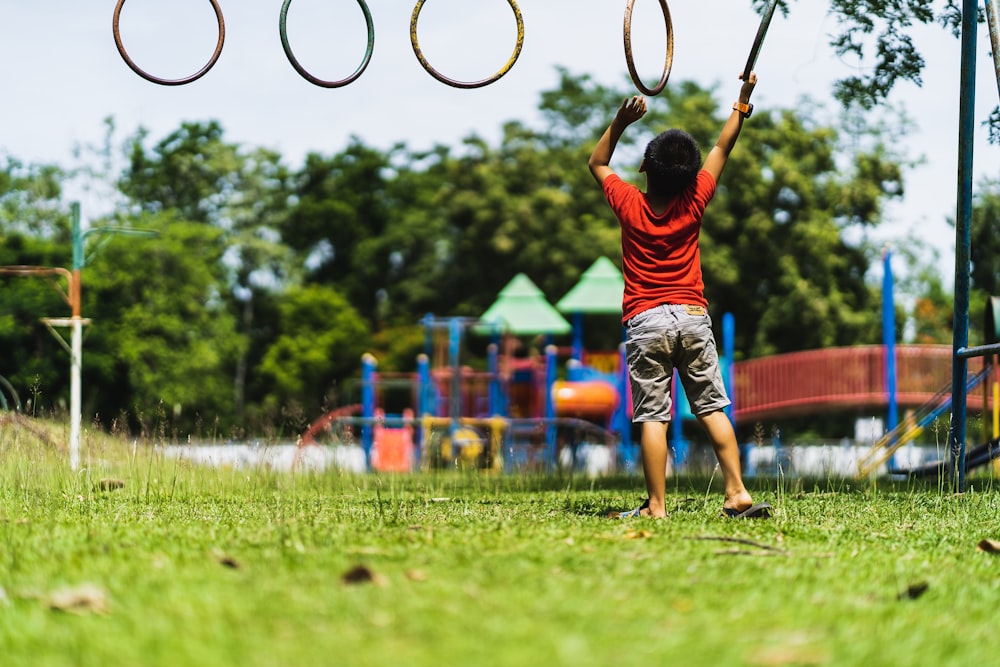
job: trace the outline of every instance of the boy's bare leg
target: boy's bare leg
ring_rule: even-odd
[[[649,516],[660,518],[666,517],[665,502],[666,468],[668,460],[667,431],[669,423],[661,422],[643,422],[641,433],[641,456],[645,481],[648,495],[648,506]]]
[[[741,511],[750,507],[753,503],[752,498],[746,489],[742,478],[738,445],[732,424],[727,415],[722,411],[716,411],[696,417],[706,431],[712,443],[723,476],[725,487],[725,496],[724,507]]]

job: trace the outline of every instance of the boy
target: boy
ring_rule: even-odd
[[[646,100],[638,95],[624,101],[588,159],[590,171],[600,185],[621,226],[624,276],[623,323],[628,329],[626,349],[633,404],[633,421],[641,423],[641,456],[648,498],[640,508],[617,515],[623,518],[642,516],[665,518],[665,472],[668,461],[667,430],[670,419],[672,374],[677,370],[693,412],[711,440],[725,482],[724,516],[750,518],[771,516],[768,503],[754,504],[742,480],[738,446],[732,424],[723,410],[730,403],[723,383],[702,280],[698,239],[705,206],[710,200],[745,120],[753,112],[749,100],[757,79],[753,72],[742,85],[739,96],[716,144],[702,165],[700,150],[691,136],[680,130],[666,130],[648,143],[639,171],[646,174],[646,193],[620,179],[609,165],[614,150],[625,129],[646,114]]]

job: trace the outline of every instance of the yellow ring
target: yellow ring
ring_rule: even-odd
[[[474,82],[463,82],[446,77],[430,65],[420,49],[417,34],[417,24],[419,15],[426,0],[418,0],[411,17],[410,30],[410,38],[414,53],[424,69],[436,79],[443,83],[458,88],[468,89],[482,87],[497,81],[512,68],[519,56],[523,46],[524,34],[523,17],[515,0],[508,0],[516,19],[517,25],[517,39],[514,51],[505,66],[489,78]]]

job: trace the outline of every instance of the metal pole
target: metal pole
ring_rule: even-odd
[[[451,431],[452,437],[457,428],[459,419],[462,415],[462,399],[461,352],[463,328],[462,320],[456,316],[448,320],[449,330],[449,364],[451,375],[450,380],[449,415],[452,420]]]
[[[573,320],[572,325],[573,329],[572,350],[572,358],[582,362],[583,358],[583,312],[577,312],[573,314]]]
[[[969,329],[968,319],[969,309],[972,193],[975,116],[976,49],[977,27],[977,3],[973,0],[963,0],[960,94],[958,183],[956,225],[954,320],[952,391],[952,410],[949,434],[949,468],[955,492],[961,493],[965,491],[966,437],[967,360],[957,353],[967,346]]]
[[[72,321],[71,354],[71,395],[70,399],[71,409],[70,456],[71,470],[78,470],[80,463],[81,421],[81,376],[82,354],[82,322],[80,316],[73,316]]]
[[[724,410],[735,427],[736,395],[734,383],[735,371],[734,361],[735,357],[735,316],[730,312],[725,312],[722,320],[723,342],[723,355],[726,361],[724,384],[731,403]]]
[[[362,357],[362,384],[361,388],[362,408],[362,417],[370,419],[374,417],[376,404],[375,381],[376,383],[375,372],[378,363],[376,359],[371,353],[365,353]],[[361,430],[361,436],[362,446],[365,456],[366,470],[371,468],[371,453],[373,445],[373,428],[370,422],[365,422]]]
[[[81,425],[82,421],[81,391],[82,347],[81,292],[80,285],[84,254],[81,227],[80,204],[74,201],[71,205],[71,215],[73,250],[72,280],[70,287],[70,301],[72,321],[71,343],[70,434],[70,460],[71,470],[78,470],[80,462]]]
[[[620,411],[618,423],[621,447],[625,467],[629,472],[634,471],[636,464],[636,454],[632,445],[632,428],[629,380],[627,362],[626,341],[619,344],[619,373],[618,383]]]
[[[546,426],[546,433],[545,456],[546,463],[554,467],[558,464],[557,453],[557,430],[555,421],[556,415],[553,393],[554,384],[557,378],[557,348],[553,345],[547,345],[545,349],[544,406],[544,418]]]
[[[488,415],[492,417],[504,414],[502,403],[500,375],[499,368],[499,347],[497,343],[490,343],[487,348],[487,364],[489,376],[488,405]]]
[[[896,346],[895,311],[894,306],[894,283],[891,265],[891,249],[887,246],[883,251],[882,319],[883,341],[885,356],[885,378],[887,397],[887,417],[886,430],[891,433],[898,425]]]

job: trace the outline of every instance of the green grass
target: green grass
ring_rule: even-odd
[[[622,665],[990,665],[995,658],[995,612],[1000,595],[1000,557],[976,549],[981,538],[1000,538],[1000,499],[989,478],[971,479],[969,492],[959,497],[929,486],[875,484],[847,480],[759,480],[753,494],[779,508],[771,521],[731,521],[717,517],[723,499],[716,479],[672,479],[668,502],[677,507],[667,521],[605,519],[607,510],[632,508],[643,495],[641,478],[498,476],[455,472],[406,476],[349,476],[333,472],[296,474],[198,467],[159,455],[155,448],[86,434],[85,470],[70,473],[63,457],[20,429],[0,428],[0,661],[5,667],[60,665],[372,665],[429,666]],[[361,565],[375,581],[345,584],[343,575]],[[67,589],[81,593],[80,608],[67,608],[59,594]],[[100,480],[124,481],[122,488],[101,491]]]

